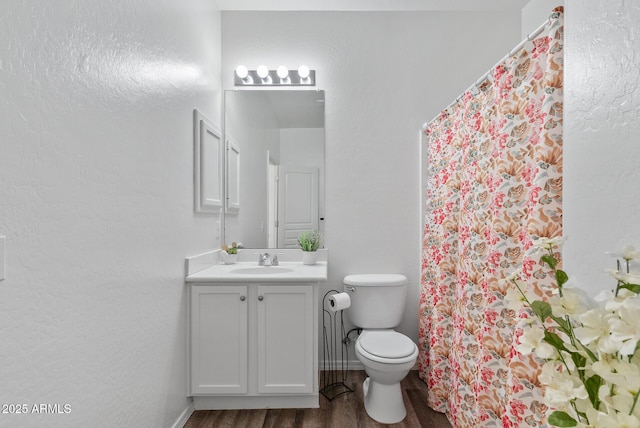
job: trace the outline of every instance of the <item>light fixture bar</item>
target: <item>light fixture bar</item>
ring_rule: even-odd
[[[268,70],[266,77],[262,77],[258,74],[258,70],[248,70],[240,66],[234,73],[234,82],[235,86],[315,86],[315,70],[303,69],[302,77],[298,70],[288,70],[288,74],[285,78],[281,78],[277,70]],[[261,68],[261,75],[264,75],[264,70]],[[308,72],[308,76],[304,77],[305,72]],[[239,76],[238,69],[242,71]],[[281,68],[280,73],[284,74]]]

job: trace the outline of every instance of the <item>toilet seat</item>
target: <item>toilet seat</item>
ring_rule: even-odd
[[[391,364],[402,364],[415,358],[417,354],[417,347],[413,341],[406,336],[393,330],[382,330],[378,331],[366,331],[361,334],[356,343],[356,348],[362,356],[370,360],[382,363]]]

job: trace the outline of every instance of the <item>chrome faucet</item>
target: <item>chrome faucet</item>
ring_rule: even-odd
[[[277,254],[274,254],[272,257],[269,253],[266,253],[262,254],[258,254],[259,258],[258,259],[258,265],[261,266],[278,266],[279,264]]]

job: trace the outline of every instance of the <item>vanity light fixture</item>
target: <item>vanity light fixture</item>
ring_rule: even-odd
[[[290,83],[289,75],[289,71],[286,67],[282,65],[278,67],[276,71],[277,75],[280,79],[280,83],[282,84],[286,84]]]
[[[236,67],[234,75],[234,86],[315,86],[315,70],[311,70],[306,65],[302,65],[296,70],[290,70],[285,66],[281,65],[275,70],[269,70],[266,66],[261,65],[255,70],[249,70],[245,65],[240,65]]]
[[[308,78],[309,80],[310,72],[309,68],[305,65],[301,65],[298,69],[298,74],[300,78],[301,81],[306,81]]]
[[[246,66],[242,65],[238,65],[235,71],[236,79],[240,79],[243,83],[244,84],[248,85],[253,84],[253,80],[251,76],[249,76],[249,71]]]
[[[262,85],[268,84],[272,84],[273,80],[270,75],[269,69],[265,66],[263,65],[259,65],[256,71],[258,76],[261,80]]]

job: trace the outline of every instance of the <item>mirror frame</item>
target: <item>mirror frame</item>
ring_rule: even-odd
[[[240,149],[233,141],[232,137],[228,134],[226,136],[226,170],[225,179],[226,201],[225,214],[237,214],[240,209]],[[230,176],[234,179],[229,179]]]
[[[225,179],[223,164],[225,156],[221,130],[217,127],[199,111],[195,108],[194,113],[194,176],[195,212],[200,213],[219,214],[223,204],[224,192],[223,185]]]

